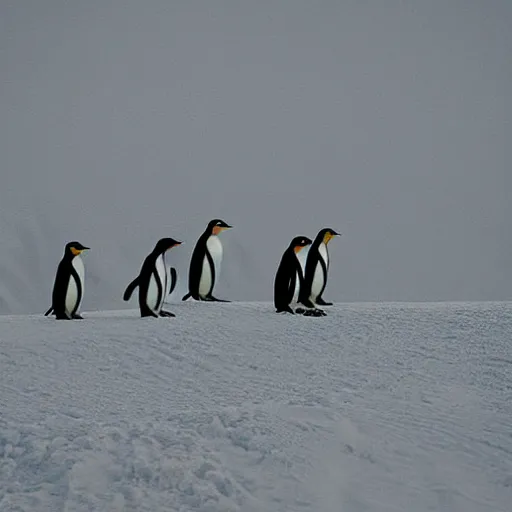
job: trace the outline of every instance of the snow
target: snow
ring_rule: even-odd
[[[148,511],[257,512],[306,511],[317,512],[362,511],[509,511],[512,494],[512,396],[511,371],[512,303],[426,303],[339,304],[327,309],[328,317],[318,318],[275,314],[271,303],[185,303],[170,304],[167,308],[178,315],[170,319],[140,319],[136,310],[84,312],[84,321],[59,322],[41,315],[0,316],[0,508],[1,512]]]

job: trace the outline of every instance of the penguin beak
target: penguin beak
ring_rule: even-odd
[[[173,247],[181,245],[184,242],[178,241],[177,240],[174,244],[169,247],[169,249],[173,248]]]

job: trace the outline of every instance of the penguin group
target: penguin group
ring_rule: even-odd
[[[330,228],[323,228],[317,235],[313,241],[305,236],[300,236],[293,238],[283,255],[277,271],[274,283],[274,304],[277,312],[298,313],[307,316],[325,316],[325,312],[317,305],[328,306],[333,304],[325,301],[322,296],[326,286],[329,266],[329,258],[327,246],[330,240],[340,234]],[[298,258],[298,252],[309,246],[304,272]],[[294,312],[291,307],[291,303],[297,303],[305,307],[298,307]]]
[[[326,286],[329,267],[329,256],[327,246],[330,240],[340,234],[330,228],[324,228],[318,232],[314,240],[304,236],[294,237],[283,254],[274,279],[274,304],[277,313],[303,314],[305,316],[325,316],[325,312],[317,306],[333,305],[322,298]],[[141,317],[175,317],[174,313],[163,309],[166,298],[174,291],[177,281],[177,270],[167,264],[167,252],[183,242],[168,237],[158,240],[150,254],[144,260],[138,274],[127,286],[122,299],[129,301],[134,291],[138,287],[138,304]],[[228,300],[216,298],[213,294],[214,288],[219,276],[223,254],[223,247],[218,234],[233,227],[220,219],[213,219],[208,223],[206,228],[197,241],[191,256],[188,275],[188,291],[181,300],[228,302]],[[79,312],[84,295],[85,269],[81,254],[89,248],[76,241],[66,243],[63,256],[57,268],[52,294],[52,304],[44,316],[52,314],[59,320],[83,319]],[[304,269],[298,257],[299,252],[308,246]],[[293,310],[292,305],[297,307]]]

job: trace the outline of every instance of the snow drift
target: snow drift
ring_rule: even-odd
[[[180,303],[168,305],[178,316],[172,319],[139,319],[137,311],[85,312],[83,321],[61,322],[39,316],[0,316],[0,508],[1,512],[144,511],[260,512],[299,511],[323,512],[354,511],[509,511],[512,483],[511,390],[510,386],[512,303],[448,304],[358,304],[333,306],[324,319],[275,315],[271,303]]]

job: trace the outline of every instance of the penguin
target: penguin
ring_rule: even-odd
[[[329,258],[327,245],[334,236],[339,236],[339,233],[330,228],[324,228],[318,233],[309,250],[306,260],[304,276],[304,284],[300,291],[299,301],[305,306],[309,308],[316,308],[316,305],[328,306],[333,304],[323,300],[322,295],[326,287],[329,265]]]
[[[233,227],[218,219],[213,219],[208,223],[207,227],[198,240],[192,254],[189,270],[188,284],[189,292],[182,298],[183,302],[191,297],[196,300],[224,302],[230,301],[215,298],[212,293],[220,272],[223,250],[222,245],[218,236],[223,231]]]
[[[176,270],[173,268],[167,269],[165,258],[166,252],[170,249],[183,243],[172,238],[162,238],[156,244],[153,250],[145,259],[143,263],[139,274],[127,287],[122,298],[127,302],[130,298],[135,288],[139,287],[139,306],[141,317],[175,317],[173,313],[163,310],[162,307],[166,297],[173,291],[176,283]]]
[[[52,295],[52,305],[45,314],[47,317],[52,312],[58,320],[84,319],[78,312],[83,298],[84,290],[84,281],[85,271],[84,264],[80,256],[82,252],[89,249],[77,241],[73,241],[66,244],[63,257],[58,266],[55,279]]]
[[[293,239],[284,253],[277,270],[274,282],[274,303],[277,313],[284,312],[295,314],[290,305],[293,301],[296,291],[298,282],[298,288],[299,294],[303,284],[303,275],[302,268],[296,255],[305,247],[311,244],[312,240],[303,236],[298,236]]]

